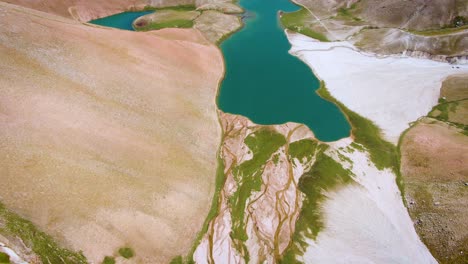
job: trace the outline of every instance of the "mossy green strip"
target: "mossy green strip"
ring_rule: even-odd
[[[163,21],[165,22],[150,23],[145,26],[136,28],[137,31],[144,31],[157,30],[165,28],[189,28],[193,27],[194,23],[193,20],[181,19],[174,19],[176,20]]]
[[[178,256],[174,258],[170,261],[170,264],[184,264],[184,261],[182,256]]]
[[[318,40],[323,42],[327,42],[329,41],[326,36],[320,33],[313,30],[305,24],[305,21],[313,19],[310,14],[305,8],[301,8],[299,11],[291,12],[282,14],[280,20],[283,26],[288,29],[302,34]]]
[[[383,139],[381,134],[381,130],[371,121],[350,110],[340,102],[333,97],[326,88],[324,83],[322,80],[320,88],[316,91],[321,97],[334,103],[339,106],[342,111],[344,112],[352,126],[352,133],[355,141],[365,147],[369,153],[371,160],[379,170],[386,168],[390,168],[396,173],[398,173],[399,169],[398,155],[396,147],[391,143]]]
[[[318,144],[316,140],[307,139],[303,139],[292,143],[289,146],[289,154],[293,160],[295,158],[302,162],[305,157],[309,162],[311,160],[313,156]]]
[[[262,128],[247,137],[244,142],[252,152],[253,156],[252,159],[246,161],[234,168],[233,173],[238,186],[236,191],[229,199],[230,206],[232,209],[231,213],[232,219],[232,226],[231,237],[236,244],[237,249],[243,253],[247,263],[249,259],[248,252],[243,243],[247,240],[248,236],[245,230],[245,213],[247,200],[254,191],[260,191],[262,182],[261,175],[265,164],[280,147],[287,143],[283,135],[273,130],[266,128]]]
[[[461,32],[467,30],[468,30],[468,25],[463,25],[465,26],[457,27],[448,27],[439,29],[422,31],[408,31],[411,33],[416,35],[429,36],[438,36],[451,34]]]
[[[335,160],[324,153],[328,145],[320,145],[317,151],[316,160],[312,168],[307,172],[302,175],[299,181],[299,190],[306,195],[304,199],[300,214],[295,226],[295,232],[291,243],[284,255],[280,263],[301,263],[296,260],[296,256],[303,255],[305,250],[308,245],[305,241],[305,238],[315,239],[319,232],[324,227],[319,208],[319,204],[324,198],[323,191],[329,190],[340,184],[346,184],[352,180],[350,171],[343,168],[340,163],[336,162]]]
[[[87,263],[87,260],[81,252],[78,253],[61,247],[54,241],[52,237],[39,230],[31,222],[8,210],[4,205],[0,203],[0,222],[4,222],[4,227],[0,229],[0,233],[7,235],[16,236],[20,238],[26,246],[31,248],[33,252],[38,255],[43,263],[53,263],[76,264]]]
[[[219,213],[219,196],[224,186],[225,180],[225,176],[224,172],[225,168],[224,160],[219,156],[220,154],[218,153],[218,165],[216,174],[215,185],[215,191],[213,197],[211,206],[207,216],[205,220],[201,230],[198,234],[187,257],[186,263],[193,263],[193,255],[197,247],[208,230],[209,224]],[[176,257],[171,261],[179,261],[179,257]],[[184,263],[183,262],[182,258],[181,261],[180,263]],[[180,262],[173,262],[176,263]]]

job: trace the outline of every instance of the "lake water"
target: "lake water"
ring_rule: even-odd
[[[261,124],[281,124],[289,121],[303,123],[312,129],[318,139],[325,141],[334,141],[349,136],[350,130],[349,124],[344,116],[335,105],[319,97],[314,91],[319,88],[319,82],[309,67],[297,58],[289,54],[290,45],[282,28],[279,23],[278,11],[282,10],[288,12],[295,11],[300,8],[287,0],[240,0],[240,5],[252,15],[244,21],[245,26],[222,43],[221,48],[225,59],[226,73],[219,92],[217,102],[219,108],[225,112],[246,116],[256,123]],[[90,23],[127,30],[133,30],[132,25],[133,21],[139,17],[155,11],[141,11],[139,12],[126,12],[91,21]]]
[[[134,31],[132,24],[137,18],[147,14],[153,13],[155,11],[138,11],[134,12],[125,12],[106,17],[90,21],[88,22],[90,23],[99,25],[127,30]]]
[[[279,124],[291,121],[305,124],[314,132],[317,138],[323,141],[334,141],[350,135],[350,126],[344,115],[337,106],[319,97],[315,92],[319,86],[319,82],[308,66],[297,58],[289,54],[290,45],[284,32],[279,23],[278,11],[295,11],[300,8],[287,0],[240,0],[240,5],[249,12],[253,13],[253,17],[246,19],[244,28],[234,34],[222,43],[221,47],[225,59],[226,73],[220,89],[217,102],[220,109],[225,112],[246,116],[256,123],[261,124]]]

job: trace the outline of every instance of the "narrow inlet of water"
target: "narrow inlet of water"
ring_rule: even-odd
[[[319,87],[319,82],[307,65],[297,58],[289,54],[290,45],[284,32],[280,25],[278,13],[280,10],[288,12],[299,10],[298,6],[287,0],[240,0],[240,6],[254,15],[244,21],[245,26],[222,43],[221,48],[225,59],[226,73],[220,88],[217,102],[220,109],[224,112],[246,116],[258,124],[280,124],[291,121],[305,124],[311,129],[319,140],[326,141],[333,141],[350,136],[350,126],[344,115],[336,105],[321,98],[315,92]]]

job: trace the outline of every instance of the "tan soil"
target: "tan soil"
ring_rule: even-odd
[[[220,40],[225,36],[235,31],[242,26],[241,22],[239,17],[235,15],[224,14],[217,11],[210,10],[208,11],[204,11],[195,21],[194,27],[203,33],[207,39],[214,43],[218,42]]]
[[[464,101],[459,101],[454,104],[456,104],[455,108],[453,112],[449,112],[448,117],[448,121],[459,124],[468,125],[468,100],[462,100]]]
[[[91,262],[99,263],[105,255],[113,255],[119,247],[128,246],[135,250],[136,256],[133,261],[140,263],[167,263],[173,257],[187,252],[208,211],[212,196],[220,131],[216,116],[215,95],[223,70],[222,56],[216,47],[208,44],[201,34],[194,30],[164,30],[148,33],[130,32],[85,25],[73,20],[4,3],[0,3],[0,136],[0,181],[3,186],[0,199],[6,206],[32,221],[63,244],[75,250],[82,250]]]
[[[449,77],[443,82],[441,90],[440,97],[444,97],[448,101],[456,101],[464,99],[468,99],[468,74],[462,74],[458,75],[454,75]]]
[[[406,199],[410,213],[415,223],[416,230],[434,255],[442,263],[465,263],[468,259],[468,211],[466,207],[468,203],[468,138],[457,129],[446,124],[432,119],[424,119],[406,133],[401,144],[401,171],[405,184]]]

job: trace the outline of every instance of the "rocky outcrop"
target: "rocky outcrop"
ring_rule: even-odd
[[[401,54],[413,57],[430,59],[438,61],[447,62],[454,64],[465,64],[468,56],[468,31],[454,34],[435,36],[426,36],[414,34],[409,32],[397,29],[365,29],[349,40],[362,50],[380,54]]]

